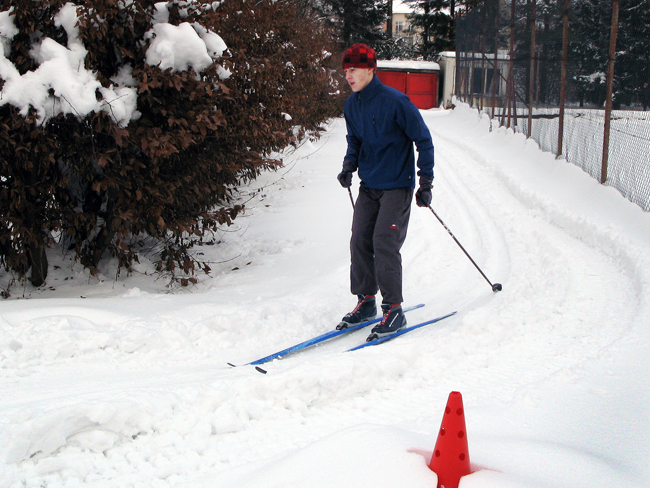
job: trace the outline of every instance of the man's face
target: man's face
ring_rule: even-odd
[[[352,67],[345,70],[345,76],[346,80],[349,84],[353,92],[358,92],[362,90],[369,84],[373,77],[374,69],[364,68],[356,68]]]

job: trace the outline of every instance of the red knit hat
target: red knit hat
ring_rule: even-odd
[[[354,44],[346,50],[345,55],[344,53],[342,64],[343,70],[350,68],[366,68],[373,69],[377,67],[376,56],[374,49],[365,44]]]

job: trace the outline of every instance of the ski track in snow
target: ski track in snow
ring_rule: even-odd
[[[583,176],[574,176],[586,189],[565,190],[554,171],[575,172],[506,129],[485,130],[488,122],[462,106],[454,112],[424,111],[434,139],[436,158],[433,207],[492,282],[503,283],[503,291],[495,294],[428,209],[414,208],[403,254],[406,304],[425,302],[426,308],[407,314],[410,324],[457,309],[460,314],[383,345],[350,354],[340,352],[363,341],[367,330],[266,365],[268,375],[257,374],[251,367],[228,368],[226,362],[244,363],[326,331],[352,306],[347,279],[351,202],[335,180],[345,149],[345,123],[335,119],[322,141],[308,143],[286,158],[287,167],[251,183],[259,189],[234,228],[220,235],[222,243],[208,250],[215,261],[215,280],[202,282],[192,294],[167,295],[133,289],[88,299],[63,298],[5,302],[0,324],[0,486],[276,486],[283,467],[310,452],[323,456],[345,448],[344,438],[370,449],[383,439],[415,450],[404,462],[420,464],[433,447],[447,394],[453,389],[464,393],[472,459],[490,468],[467,478],[467,487],[609,486],[614,479],[622,486],[634,486],[641,471],[633,453],[616,455],[625,441],[598,444],[603,437],[616,438],[614,426],[588,427],[611,414],[628,420],[625,409],[640,408],[643,389],[617,412],[606,411],[618,400],[611,384],[620,380],[628,343],[647,344],[649,246],[648,228],[629,234],[627,223],[595,217],[581,205],[600,198],[617,202],[620,198]],[[342,484],[333,477],[310,486],[361,486],[352,477]],[[563,397],[584,408],[562,419]],[[593,384],[594,367],[610,377],[601,385]],[[281,486],[306,486],[299,473]],[[634,446],[647,449],[643,428],[638,431]],[[572,438],[560,429],[583,429]],[[384,426],[394,432],[356,426]],[[395,486],[388,474],[381,486]],[[547,464],[535,469],[537,455]]]
[[[462,243],[467,241],[466,248],[481,250],[474,258],[478,262],[487,263],[488,276],[497,274],[489,269],[509,272],[504,290],[499,298],[464,315],[476,352],[491,350],[490,343],[497,342],[500,348],[491,354],[498,357],[477,357],[499,373],[497,377],[491,376],[497,390],[513,381],[504,382],[504,377],[516,376],[516,370],[527,372],[519,375],[522,383],[539,381],[556,371],[564,370],[580,361],[596,356],[624,334],[637,313],[638,303],[628,298],[634,295],[634,279],[619,271],[619,264],[607,255],[564,232],[546,218],[543,202],[532,198],[523,202],[510,192],[499,176],[489,167],[476,165],[483,159],[477,151],[458,146],[458,141],[451,141],[437,133],[438,177],[453,186],[437,198],[453,222],[472,223],[471,228],[461,228],[457,236]],[[543,370],[535,372],[541,357],[545,358]],[[612,323],[620,324],[618,328],[611,327]],[[486,391],[487,396],[496,392]]]

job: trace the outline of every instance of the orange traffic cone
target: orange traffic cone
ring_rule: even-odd
[[[438,475],[438,488],[457,488],[461,477],[471,473],[463,405],[461,392],[450,392],[438,437],[429,467]]]

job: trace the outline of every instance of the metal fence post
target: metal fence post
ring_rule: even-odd
[[[530,24],[531,30],[530,62],[529,83],[529,97],[527,137],[530,138],[532,133],[532,120],[534,100],[535,82],[535,70],[536,40],[536,0],[531,0]]]
[[[514,58],[515,28],[515,4],[516,0],[511,0],[510,36],[509,47],[509,71],[507,91],[508,91],[508,115],[507,128],[511,128],[511,121],[513,108],[515,113],[515,124],[516,122],[516,101],[514,75]]]
[[[498,47],[500,23],[500,17],[499,0],[493,2],[495,6],[495,26],[494,49],[494,68],[492,82],[492,118],[495,119],[496,103],[497,91],[500,81],[498,74]]]
[[[568,53],[568,37],[569,31],[568,27],[569,21],[569,0],[564,0],[563,23],[562,59],[561,72],[561,76],[559,117],[558,138],[558,157],[563,154],[564,121],[565,113],[566,95],[567,75]]]
[[[620,0],[613,0],[612,9],[612,20],[609,51],[607,79],[607,88],[605,114],[605,124],[603,142],[603,152],[601,172],[601,185],[607,181],[607,176],[609,153],[609,144],[610,134],[611,114],[613,102],[613,89],[614,67],[616,51],[616,45],[618,25]]]
[[[485,49],[486,43],[485,44],[486,32],[486,22],[487,10],[485,3],[479,7],[481,9],[482,13],[480,41],[481,59],[480,67],[481,73],[481,82],[480,91],[479,108],[481,112],[484,110],[484,97],[487,85],[487,77],[485,61],[486,57],[485,53]]]

